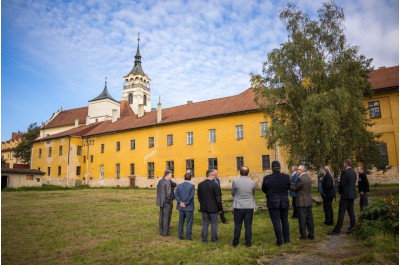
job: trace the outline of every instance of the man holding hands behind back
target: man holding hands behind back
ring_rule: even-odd
[[[186,173],[184,177],[185,180],[184,183],[178,185],[175,194],[175,199],[178,201],[176,209],[179,210],[178,236],[181,241],[183,238],[183,232],[184,222],[186,218],[186,240],[192,240],[192,227],[193,223],[194,205],[194,199],[195,187],[190,181],[192,176],[191,173]]]
[[[243,222],[244,220],[245,232],[245,241],[246,247],[251,247],[252,230],[252,226],[253,216],[255,205],[254,196],[256,187],[255,182],[251,180],[248,176],[249,172],[249,168],[243,165],[240,169],[240,177],[234,180],[232,184],[232,189],[231,193],[234,198],[233,204],[234,212],[234,221],[235,225],[234,232],[234,238],[232,244],[235,248],[239,243],[240,235]]]

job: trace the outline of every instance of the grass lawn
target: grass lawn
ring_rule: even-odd
[[[226,214],[230,224],[219,224],[219,243],[201,243],[201,214],[196,210],[193,229],[193,241],[177,240],[178,211],[174,209],[171,224],[170,237],[161,237],[158,232],[158,207],[155,207],[156,189],[110,189],[90,189],[70,190],[2,192],[2,210],[1,223],[2,241],[2,256],[1,260],[3,264],[199,264],[262,264],[275,256],[283,255],[301,247],[312,248],[314,244],[326,238],[326,234],[331,228],[322,227],[323,219],[322,205],[313,207],[316,240],[312,241],[300,242],[297,219],[290,219],[290,235],[292,244],[277,247],[272,225],[267,212],[255,212],[253,224],[253,244],[251,248],[244,247],[244,231],[242,231],[241,244],[238,248],[231,247],[234,226],[232,213]],[[265,199],[263,192],[259,189],[256,194],[256,200]],[[230,190],[223,191],[224,199],[231,199]],[[335,202],[334,211],[336,219],[338,201]],[[397,194],[397,187],[389,187]],[[196,199],[196,209],[200,205]],[[355,248],[363,247],[361,244]]]

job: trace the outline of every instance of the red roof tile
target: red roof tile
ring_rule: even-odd
[[[369,77],[370,75],[369,81],[371,84],[373,90],[377,90],[387,88],[395,87],[399,88],[399,66],[395,66],[391,67],[387,67],[378,69],[370,72]]]
[[[57,116],[42,128],[50,128],[66,126],[75,124],[75,119],[79,119],[79,124],[85,124],[86,122],[86,118],[88,114],[88,107],[80,107],[82,108],[78,108],[66,110],[59,111],[61,112],[56,115]]]
[[[204,118],[214,117],[224,115],[229,115],[249,111],[254,111],[258,110],[258,107],[254,101],[254,93],[252,89],[248,89],[240,94],[233,96],[182,105],[174,107],[168,108],[162,110],[162,121],[158,124],[166,124]],[[87,126],[83,126],[69,130],[64,132],[39,139],[40,140],[62,137],[69,135],[86,136],[113,132],[144,127],[157,125],[157,111],[152,111],[147,113],[142,118],[137,118],[136,115],[121,115],[120,119],[113,123],[109,120]]]

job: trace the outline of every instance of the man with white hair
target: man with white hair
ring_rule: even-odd
[[[308,174],[305,166],[301,165],[297,169],[297,173],[299,177],[295,184],[291,184],[291,190],[296,191],[296,203],[298,211],[298,219],[300,236],[300,240],[310,239],[314,239],[314,226],[312,208],[313,203],[311,195],[311,180]],[[306,231],[306,227],[308,231],[308,236]]]

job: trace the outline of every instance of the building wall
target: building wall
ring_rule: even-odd
[[[7,187],[12,188],[17,188],[25,186],[42,186],[42,177],[41,175],[37,175],[17,174],[6,174],[8,177],[8,183]]]
[[[217,158],[219,175],[223,177],[238,176],[236,157],[243,157],[245,165],[249,167],[252,174],[263,174],[262,165],[262,155],[269,155],[270,163],[274,158],[274,150],[266,149],[266,138],[260,136],[260,123],[266,121],[262,112],[252,113],[167,125],[163,125],[92,137],[82,140],[71,138],[71,146],[68,177],[71,182],[74,178],[85,184],[89,184],[93,186],[128,186],[130,181],[126,178],[130,175],[130,164],[134,162],[135,168],[134,175],[141,179],[148,179],[148,162],[154,162],[154,178],[162,177],[167,161],[174,161],[174,168],[175,178],[182,178],[186,171],[186,159],[193,159],[195,165],[194,173],[195,177],[204,177],[208,166],[208,158]],[[51,166],[51,173],[46,179],[55,178],[59,180],[66,177],[67,152],[65,148],[62,156],[58,156],[58,145],[68,145],[68,138],[44,141],[34,143],[32,168],[39,169],[47,173],[47,167]],[[244,139],[236,140],[236,125],[243,125]],[[216,143],[209,143],[209,129],[216,129]],[[187,145],[187,132],[193,132],[193,145]],[[167,138],[169,134],[173,135],[173,146],[167,146]],[[120,164],[120,181],[116,177],[116,163]],[[78,145],[83,145],[81,156],[76,155],[76,149]],[[104,165],[104,179],[100,180],[100,165]],[[149,137],[154,137],[154,147],[149,148]],[[47,149],[52,146],[52,158],[47,157]],[[76,177],[76,166],[81,166],[81,175]],[[130,150],[130,142],[135,139],[135,150]],[[57,166],[62,166],[62,174],[57,176]],[[42,148],[42,157],[38,159],[38,148]],[[120,151],[116,151],[117,142],[120,142]],[[101,152],[101,144],[104,144],[104,153]],[[87,157],[85,163],[83,156]],[[93,162],[90,161],[93,155]]]
[[[381,93],[377,92],[372,98],[364,100],[365,107],[368,108],[368,102],[379,101],[380,108],[381,112],[381,118],[371,118],[371,121],[375,124],[369,129],[375,133],[381,133],[382,135],[379,141],[383,141],[387,144],[388,160],[390,166],[394,166],[398,167],[398,150],[399,145],[398,141],[399,137],[399,95],[398,91],[399,90]]]
[[[32,153],[32,163],[31,168],[40,170],[46,173],[44,177],[44,183],[49,184],[60,185],[75,186],[77,179],[81,179],[83,175],[83,169],[81,169],[81,174],[77,177],[77,165],[82,167],[83,155],[79,155],[77,153],[78,146],[82,146],[83,140],[77,137],[65,137],[44,141],[38,141],[33,144]],[[59,154],[59,146],[62,146],[62,155]],[[41,157],[39,157],[39,149],[43,150],[42,151]],[[49,156],[49,149],[51,146],[51,156]],[[62,167],[59,174],[58,167]],[[48,170],[50,167],[50,174],[48,174]],[[83,146],[82,148],[82,154],[83,154]]]
[[[4,142],[2,142],[1,151],[2,149],[1,154],[6,161],[6,163],[9,163],[9,167],[12,168],[14,164],[19,162],[14,156],[14,149],[21,141],[21,139],[16,139],[18,140],[11,140]]]

